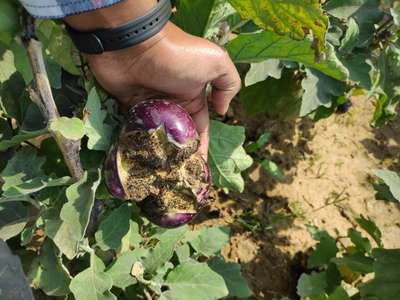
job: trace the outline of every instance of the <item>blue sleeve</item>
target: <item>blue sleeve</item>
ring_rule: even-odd
[[[110,6],[121,1],[122,0],[20,0],[20,1],[27,11],[33,16],[37,18],[63,18],[63,17],[88,11]]]

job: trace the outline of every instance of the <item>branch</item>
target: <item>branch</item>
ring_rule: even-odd
[[[34,18],[25,11],[23,13],[23,22],[24,30],[21,37],[28,54],[34,78],[34,85],[28,89],[29,94],[32,101],[37,104],[48,125],[53,121],[59,118],[59,113],[54,100],[47,73],[45,66],[42,50],[42,44],[36,39],[35,32]],[[61,151],[67,166],[73,178],[78,181],[82,177],[83,173],[79,155],[80,145],[80,141],[68,140],[61,135],[49,129],[49,132],[56,141]]]
[[[149,292],[145,286],[143,291],[145,296],[147,300],[153,300],[153,298],[152,298],[150,293]]]

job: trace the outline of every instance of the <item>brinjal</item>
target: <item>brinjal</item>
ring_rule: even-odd
[[[211,183],[210,172],[206,161],[198,154],[199,138],[193,121],[189,114],[181,107],[173,102],[161,99],[155,99],[142,102],[132,107],[129,111],[116,143],[111,147],[105,163],[105,180],[111,194],[115,197],[136,202],[145,216],[152,222],[160,226],[170,228],[179,226],[190,222],[207,203]]]

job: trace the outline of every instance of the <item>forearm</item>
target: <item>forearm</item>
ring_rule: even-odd
[[[87,31],[102,28],[110,28],[118,26],[143,15],[157,4],[157,0],[124,0],[109,7],[98,9],[64,18],[64,20],[67,24],[76,29],[82,31]]]

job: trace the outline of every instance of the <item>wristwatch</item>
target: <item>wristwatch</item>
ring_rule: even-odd
[[[165,25],[168,21],[171,15],[171,5],[170,0],[159,0],[156,6],[144,15],[118,27],[112,28],[99,29],[89,32],[78,31],[67,25],[66,28],[72,40],[76,46],[81,52],[89,54],[100,54],[106,51],[111,51],[126,48],[140,43],[148,39],[158,33]]]

